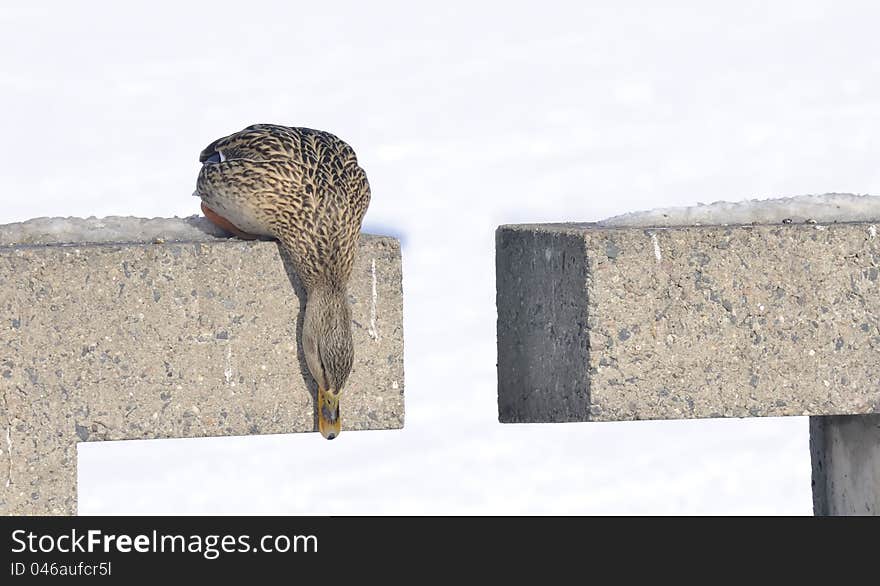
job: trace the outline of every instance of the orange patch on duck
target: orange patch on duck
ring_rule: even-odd
[[[225,218],[212,210],[202,202],[201,204],[201,208],[207,219],[220,228],[235,235],[240,238],[250,240],[258,239],[261,237],[242,231]]]

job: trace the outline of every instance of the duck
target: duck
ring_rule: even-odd
[[[243,239],[267,238],[277,240],[289,257],[306,293],[301,342],[308,370],[317,384],[316,408],[319,431],[325,439],[335,439],[341,432],[339,398],[345,387],[354,359],[351,314],[347,292],[363,219],[371,198],[370,184],[351,146],[331,133],[315,129],[268,124],[254,124],[242,130],[215,140],[201,151],[199,158],[201,165],[194,194],[200,198],[202,211],[211,222]]]

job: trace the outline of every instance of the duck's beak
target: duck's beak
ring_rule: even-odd
[[[319,429],[321,433],[326,439],[331,440],[337,437],[341,431],[341,422],[339,408],[339,394],[332,391],[323,389],[319,385],[318,394],[318,415]]]

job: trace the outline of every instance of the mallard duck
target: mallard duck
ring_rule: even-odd
[[[362,221],[370,200],[369,182],[352,148],[336,136],[324,131],[267,124],[258,124],[212,142],[201,152],[199,160],[203,165],[198,176],[196,194],[201,198],[203,211],[212,222],[244,238],[268,237],[277,239],[290,257],[307,294],[302,333],[302,346],[308,368],[318,387],[317,406],[319,431],[326,439],[334,439],[341,431],[339,398],[352,368],[353,352],[350,310],[347,299],[347,285],[351,273]]]

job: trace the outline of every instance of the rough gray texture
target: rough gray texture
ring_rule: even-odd
[[[74,514],[76,510],[76,442],[85,441],[281,433],[316,430],[313,408],[314,387],[299,347],[303,292],[298,281],[287,272],[276,243],[210,239],[200,242],[24,246],[0,246],[0,514]],[[395,239],[363,235],[350,287],[356,359],[341,405],[344,431],[403,427],[403,346],[400,248]]]
[[[604,228],[588,224],[525,225],[501,226],[497,232],[497,276],[499,417],[502,422],[610,421],[622,420],[801,415],[871,414],[880,412],[880,242],[872,223],[826,225],[801,224],[664,228]]]
[[[810,438],[814,511],[815,515],[880,515],[880,415],[810,417]]]

